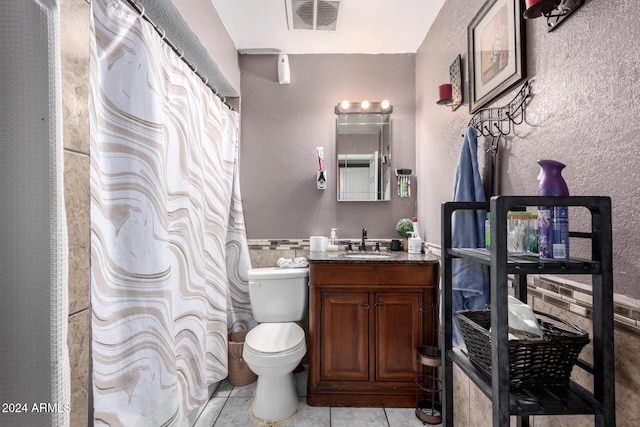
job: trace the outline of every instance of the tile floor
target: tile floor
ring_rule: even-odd
[[[298,413],[287,422],[280,425],[284,427],[384,427],[424,427],[423,423],[415,417],[415,408],[363,408],[341,407],[314,407],[306,405],[307,368],[305,371],[294,375],[300,398],[300,405]],[[224,380],[219,385],[213,396],[197,420],[195,427],[255,427],[261,425],[251,421],[248,410],[256,387],[256,382],[246,386],[233,386]]]

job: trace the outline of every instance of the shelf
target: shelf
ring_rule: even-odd
[[[602,413],[602,404],[592,397],[592,393],[573,381],[568,388],[552,387],[537,387],[514,389],[510,389],[510,404],[509,413],[516,416],[547,415],[590,414],[596,415]],[[458,365],[461,369],[478,387],[488,398],[492,400],[492,391],[491,378],[482,370],[474,365],[463,351],[455,349],[448,352],[448,358]]]
[[[588,196],[559,197],[537,196],[493,196],[489,202],[447,202],[442,204],[442,295],[443,341],[442,345],[443,389],[443,427],[453,427],[453,362],[491,399],[493,426],[510,427],[510,417],[516,416],[519,427],[529,426],[529,415],[561,415],[578,414],[593,415],[596,427],[612,427],[616,426],[615,405],[615,376],[613,308],[613,277],[611,201],[610,197]],[[514,295],[522,301],[527,302],[527,274],[590,274],[593,299],[592,316],[593,369],[586,370],[593,378],[593,393],[573,382],[567,388],[551,387],[512,389],[509,379],[509,357],[507,291],[510,273],[515,275]],[[589,211],[591,220],[589,232],[570,231],[570,238],[591,240],[591,259],[544,260],[535,255],[509,255],[507,249],[506,226],[509,209],[531,206],[559,206],[580,207]],[[492,373],[488,375],[471,363],[466,354],[452,348],[453,286],[453,262],[456,258],[469,260],[489,267],[490,275],[491,333],[491,357]],[[486,210],[491,212],[491,249],[452,248],[453,217],[456,211],[473,211],[482,216]],[[584,367],[581,361],[577,366]]]
[[[523,254],[521,255],[507,255],[507,272],[510,274],[537,274],[543,272],[546,274],[600,274],[600,263],[596,261],[574,258],[567,260],[547,260],[539,258],[538,254],[529,255]],[[491,266],[491,255],[489,250],[482,248],[450,248],[447,253],[452,257],[469,259],[482,264]]]

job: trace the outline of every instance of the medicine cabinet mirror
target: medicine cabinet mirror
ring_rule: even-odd
[[[390,201],[391,186],[391,120],[390,115],[392,107],[388,106],[383,112],[379,104],[371,102],[369,108],[371,112],[365,111],[361,108],[352,109],[347,112],[339,104],[336,108],[337,117],[336,122],[337,201]]]

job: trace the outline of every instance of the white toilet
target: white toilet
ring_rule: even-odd
[[[308,306],[308,286],[309,268],[291,268],[269,267],[249,270],[249,290],[253,316],[259,324],[246,335],[243,351],[243,358],[249,367],[258,377],[255,396],[250,408],[250,415],[254,421],[265,424],[272,424],[283,421],[293,416],[298,411],[299,401],[293,373],[307,351],[304,330],[294,322],[304,319]]]

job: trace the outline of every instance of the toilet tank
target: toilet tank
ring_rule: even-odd
[[[254,268],[249,271],[249,288],[251,305],[254,318],[259,323],[287,322],[300,321],[306,316],[308,305],[308,288],[309,268],[290,268],[268,267],[266,268]]]

